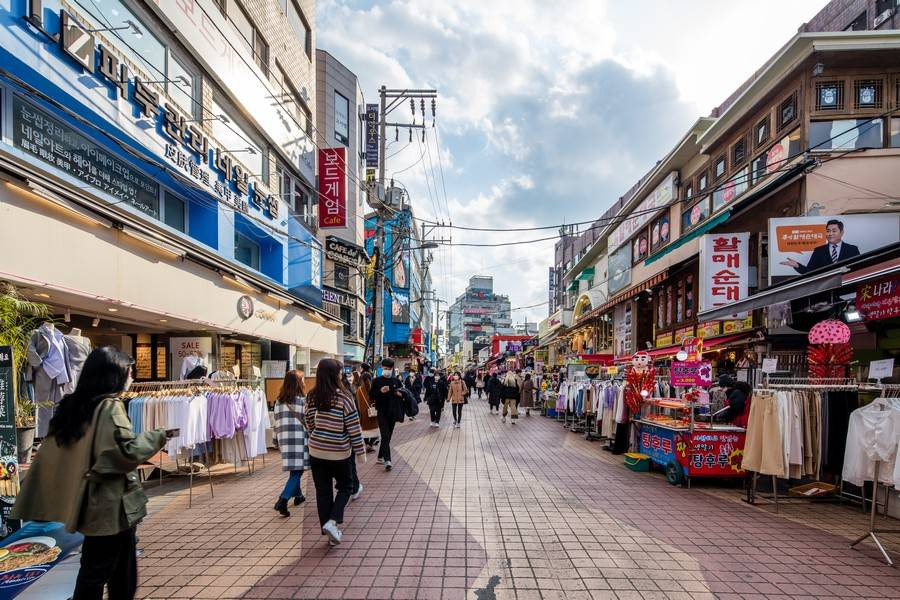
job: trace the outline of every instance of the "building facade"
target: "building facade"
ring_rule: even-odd
[[[555,267],[565,270],[557,283],[557,298],[572,311],[572,324],[555,338],[557,349],[576,361],[582,352],[602,353],[608,361],[626,361],[634,351],[645,350],[660,361],[673,355],[687,337],[704,338],[708,358],[721,368],[757,364],[761,354],[778,357],[780,367],[799,373],[805,366],[806,331],[813,322],[855,313],[851,300],[868,273],[889,274],[900,236],[900,216],[890,199],[900,187],[895,168],[900,162],[900,120],[892,114],[900,98],[898,65],[900,33],[883,25],[895,17],[895,7],[873,2],[832,2],[709,116],[699,118],[665,157],[598,221],[598,231],[558,243]],[[854,326],[858,359],[877,356],[878,334],[886,325],[872,321]],[[592,294],[598,270],[606,262],[605,293]]]
[[[346,361],[359,364],[364,359],[366,327],[365,281],[363,271],[368,259],[364,246],[365,238],[364,213],[364,167],[365,151],[363,118],[365,113],[364,99],[357,76],[326,51],[319,48],[316,52],[316,135],[319,152],[326,155],[323,159],[334,161],[327,169],[336,169],[343,183],[344,197],[337,211],[338,217],[335,223],[328,219],[320,219],[318,226],[318,237],[325,249],[323,287],[323,308],[331,315],[340,319],[344,326],[342,355]],[[320,168],[319,192],[331,183]]]
[[[490,345],[493,335],[513,335],[509,296],[495,293],[494,289],[493,276],[472,276],[464,292],[448,307],[447,324],[449,349],[451,353],[461,352],[463,364],[475,361],[481,349]]]
[[[74,4],[49,1],[0,5],[0,95],[0,179],[0,234],[10,246],[32,250],[8,253],[0,261],[0,278],[15,284],[29,297],[49,304],[61,319],[98,344],[112,344],[136,356],[138,380],[177,378],[185,349],[200,353],[211,369],[229,368],[246,376],[260,373],[265,359],[312,370],[319,357],[340,355],[340,324],[322,310],[322,248],[315,235],[316,213],[313,105],[315,97],[314,2],[305,0],[190,0],[183,2],[112,0]]]

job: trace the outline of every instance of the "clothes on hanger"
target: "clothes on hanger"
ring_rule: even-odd
[[[843,480],[861,487],[866,481],[873,481],[875,477],[875,463],[880,462],[878,480],[881,484],[900,486],[900,469],[897,459],[900,442],[900,403],[895,399],[879,398],[868,405],[855,410],[850,414],[842,473]]]
[[[36,436],[43,439],[47,434],[50,420],[53,416],[56,408],[65,393],[65,386],[72,381],[69,350],[62,333],[52,323],[43,323],[31,333],[26,354],[27,361],[25,379],[32,386],[34,399],[36,406]]]

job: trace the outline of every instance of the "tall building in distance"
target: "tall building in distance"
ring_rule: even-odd
[[[343,201],[336,209],[337,219],[319,219],[318,238],[324,246],[323,309],[343,322],[343,359],[351,363],[361,363],[364,357],[366,328],[366,305],[364,291],[365,284],[362,271],[368,259],[364,246],[364,172],[365,145],[363,139],[365,110],[362,92],[357,76],[327,51],[316,49],[316,144],[323,159],[332,161],[325,169],[332,170],[344,183],[336,189],[345,191]],[[321,193],[332,183],[329,173],[322,172],[320,163],[319,184]]]
[[[467,288],[448,309],[447,325],[449,349],[451,353],[461,353],[464,361],[474,361],[481,349],[490,346],[492,335],[511,335],[515,331],[512,325],[509,296],[494,293],[493,277],[476,275],[470,278]]]

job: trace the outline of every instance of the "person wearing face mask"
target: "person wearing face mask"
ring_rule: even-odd
[[[370,398],[375,404],[381,440],[379,446],[378,463],[384,465],[386,471],[392,470],[390,441],[397,421],[403,418],[402,400],[403,396],[401,389],[403,385],[401,380],[396,375],[394,371],[394,361],[389,358],[384,358],[381,363],[383,373],[374,379],[370,391]]]

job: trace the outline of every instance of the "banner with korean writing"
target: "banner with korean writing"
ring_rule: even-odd
[[[320,198],[319,209],[319,228],[347,227],[346,200],[347,191],[345,169],[346,161],[346,148],[325,148],[319,150],[319,174],[318,178]]]
[[[366,166],[372,168],[377,168],[379,163],[379,109],[378,104],[366,104],[366,141],[365,146]]]
[[[749,249],[749,233],[730,233],[708,234],[701,237],[700,248],[700,311],[707,311],[717,307],[735,303],[748,297],[749,283],[748,267]]]
[[[710,363],[699,361],[673,361],[670,370],[671,384],[676,387],[695,386],[709,387],[712,382],[712,368]]]
[[[856,293],[855,306],[865,320],[881,320],[900,316],[900,275],[893,275],[859,285]]]

